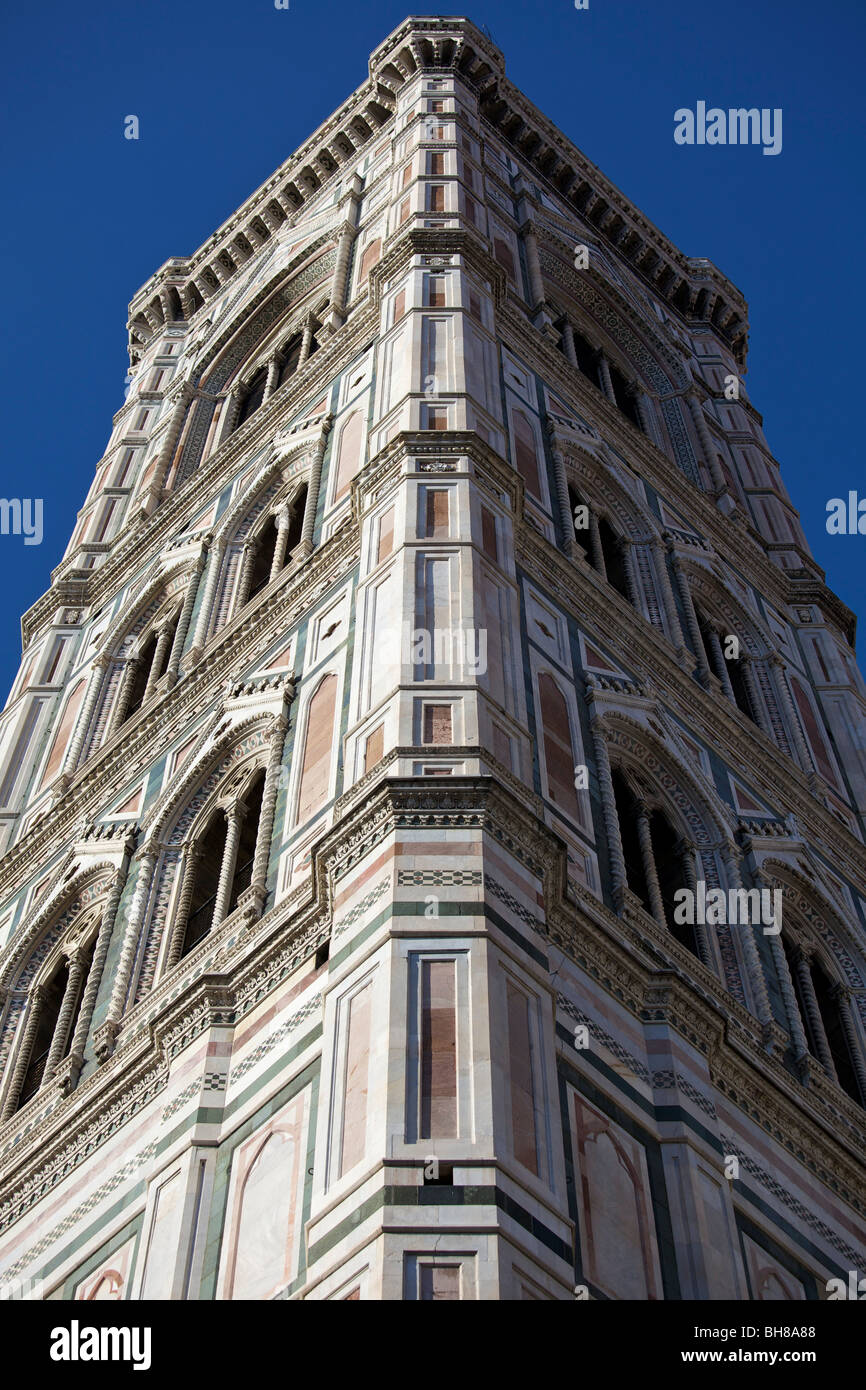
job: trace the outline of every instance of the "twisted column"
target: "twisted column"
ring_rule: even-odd
[[[274,722],[269,739],[269,759],[267,767],[252,870],[251,885],[256,891],[261,910],[266,896],[266,883],[284,747],[288,720],[281,714]]]
[[[615,394],[610,374],[609,365],[605,353],[600,350],[597,355],[597,363],[601,388],[606,396],[612,403],[616,404]]]
[[[148,512],[159,501],[164,489],[164,484],[172,462],[180,433],[190,403],[194,394],[194,388],[188,380],[182,385],[173,409],[152,477],[142,498],[143,509]]]
[[[161,625],[158,631],[157,641],[143,697],[143,703],[147,702],[151,697],[163,671],[173,638],[173,631],[170,619]]]
[[[598,521],[593,507],[588,507],[589,517],[589,541],[590,557],[593,568],[607,581],[607,574]]]
[[[744,651],[741,655],[740,668],[751,706],[755,716],[755,720],[761,729],[775,743],[775,735],[770,721],[767,715],[754,675],[752,654]]]
[[[686,884],[693,896],[693,901],[697,903],[698,879],[695,863],[698,848],[692,841],[682,840],[677,847]],[[699,957],[708,968],[713,968],[713,953],[709,943],[706,924],[698,921],[696,912],[693,929]]]
[[[263,403],[268,401],[277,388],[280,369],[280,362],[278,353],[274,352],[269,358],[267,364],[267,375],[263,399]]]
[[[811,971],[811,957],[800,945],[793,947],[792,953],[794,968],[800,988],[802,1000],[820,1063],[831,1079],[838,1084],[838,1078],[813,982]]]
[[[566,358],[572,367],[578,370],[578,362],[576,352],[573,328],[567,317],[563,322],[561,333],[561,337]]]
[[[784,662],[777,652],[773,652],[770,657],[771,669],[783,717],[789,729],[797,755],[798,760],[813,788],[818,785],[815,764],[801,727],[794,705],[786,675]]]
[[[551,439],[555,482],[561,514],[565,519],[563,527],[563,549],[565,554],[573,558],[575,546],[573,516],[572,516],[564,458],[560,450],[554,447]]]
[[[717,495],[726,492],[728,488],[727,482],[721,469],[713,443],[709,433],[703,408],[693,388],[686,396],[686,400]]]
[[[642,607],[640,601],[640,589],[636,567],[633,541],[630,537],[624,536],[619,540],[625,573],[626,585],[630,602],[637,612],[642,612]]]
[[[103,908],[92,964],[85,985],[78,1017],[69,1051],[77,1073],[80,1068],[106,961],[118,909],[128,870],[128,855],[124,855],[123,863],[113,876],[109,893]]]
[[[241,565],[235,599],[235,607],[238,612],[248,601],[252,580],[252,576],[259,545],[258,539],[248,538],[243,545]]]
[[[202,573],[204,569],[207,555],[207,546],[204,545],[189,578],[167,666],[167,672],[172,684],[177,680],[184,647],[189,628]]]
[[[238,802],[225,810],[227,829],[210,931],[216,931],[227,915],[237,860],[237,855],[242,825],[247,808],[243,803]]]
[[[197,660],[206,642],[212,614],[217,586],[221,574],[226,545],[225,537],[221,535],[212,546],[207,561],[207,575],[203,597],[196,623],[192,646],[189,654],[191,666]]]
[[[798,1063],[802,1063],[809,1053],[809,1047],[802,1021],[795,989],[780,935],[776,934],[768,937],[789,1023],[789,1031],[794,1048],[795,1058]]]
[[[97,702],[103,686],[104,673],[111,660],[105,653],[101,653],[93,660],[86,696],[76,724],[73,736],[64,758],[61,776],[68,779],[77,768],[85,739],[92,724]]]
[[[851,1006],[851,991],[838,982],[833,985],[831,993],[838,1010],[851,1061],[856,1076],[862,1102],[866,1103],[866,1067]]]
[[[27,1003],[27,1016],[15,1064],[1,1117],[4,1121],[16,1113],[23,1084],[30,1062],[32,1050],[44,1001],[44,993],[41,986],[36,985],[29,991]]]
[[[110,1051],[124,1012],[141,932],[146,918],[159,851],[152,846],[143,849],[139,854],[139,869],[134,893],[124,935],[106,1020],[106,1029]]]
[[[661,926],[668,927],[656,868],[650,828],[650,814],[648,804],[642,799],[636,802],[637,816],[637,829],[645,880],[647,885],[652,915]]]
[[[730,702],[736,705],[736,700],[733,688],[727,669],[727,664],[718,634],[714,628],[708,628],[707,637],[713,657],[717,675]]]
[[[681,566],[676,552],[671,544],[670,549],[675,578],[680,595],[686,620],[686,624],[693,651],[697,661],[699,678],[704,687],[709,686],[710,670],[690,589],[687,578]]]
[[[136,656],[125,658],[125,666],[108,731],[108,737],[112,736],[123,723],[127,715],[133,687],[138,670],[141,663],[140,657]]]
[[[304,517],[301,540],[293,554],[293,558],[303,559],[313,551],[312,539],[320,489],[324,455],[333,421],[333,417],[329,414],[323,419],[321,435],[316,447],[313,461]]]
[[[71,953],[68,958],[68,974],[62,1002],[55,1027],[40,1085],[40,1089],[50,1081],[58,1065],[65,1055],[66,1046],[75,1008],[78,1002],[84,974],[86,952],[80,948]]]
[[[310,355],[314,333],[314,319],[312,315],[308,315],[303,328],[301,345],[298,360],[298,371],[302,368],[308,359]]]
[[[180,892],[166,955],[165,970],[171,970],[181,959],[188,923],[191,902],[201,856],[200,847],[191,840],[183,846],[179,868]]]
[[[274,580],[284,567],[286,562],[286,553],[290,520],[288,507],[285,503],[276,514],[276,525],[277,529],[276,542],[270,570],[269,582]]]

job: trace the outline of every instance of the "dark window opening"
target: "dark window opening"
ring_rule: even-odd
[[[143,703],[144,696],[155,655],[158,637],[154,630],[147,641],[138,659],[129,699],[124,717],[124,722],[137,712]]]
[[[828,1043],[840,1086],[853,1100],[862,1105],[865,1099],[861,1094],[856,1071],[842,1020],[838,1002],[834,997],[832,983],[818,962],[814,960],[811,965],[812,980]]]
[[[621,541],[606,520],[602,518],[598,525],[599,534],[608,582],[629,602],[631,601],[628,584],[626,564]]]
[[[301,334],[296,334],[289,340],[283,351],[283,359],[279,374],[278,382],[280,386],[294,375],[298,368],[303,339]]]
[[[275,517],[271,516],[259,536],[256,545],[247,602],[251,600],[270,582],[270,574],[277,544],[278,530]]]
[[[743,658],[732,659],[726,658],[727,671],[737,706],[753,723],[758,723],[751,695],[743,673]]]
[[[54,971],[49,981],[43,987],[43,997],[39,1006],[38,1021],[31,1047],[30,1058],[18,1099],[19,1109],[36,1094],[40,1087],[68,981],[68,963],[65,958]]]
[[[240,427],[263,403],[267,380],[267,368],[261,368],[252,378],[246,391],[238,414],[236,427]]]

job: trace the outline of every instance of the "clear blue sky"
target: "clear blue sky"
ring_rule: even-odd
[[[286,12],[267,0],[149,0],[145,3],[21,4],[0,21],[4,68],[2,260],[6,324],[0,345],[5,401],[1,496],[44,497],[44,542],[27,548],[19,537],[0,536],[0,685],[5,696],[21,655],[19,614],[47,588],[50,570],[58,563],[124,395],[127,302],[168,256],[189,254],[366,78],[368,54],[411,12],[407,3],[294,0]],[[508,75],[686,254],[711,258],[746,293],[751,318],[749,389],[819,562],[843,600],[860,610],[865,537],[828,537],[824,527],[827,499],[857,488],[866,497],[866,468],[858,436],[862,411],[864,280],[859,265],[864,207],[864,8],[862,0],[731,0],[723,5],[666,0],[590,0],[590,10],[577,12],[571,0],[477,5],[461,12],[488,29],[506,57]],[[779,157],[764,157],[759,149],[675,146],[673,112],[700,100],[710,105],[783,108],[784,145]],[[123,139],[123,119],[139,116],[140,140]]]

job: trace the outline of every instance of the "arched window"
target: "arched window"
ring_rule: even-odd
[[[840,990],[829,977],[815,953],[802,947],[783,934],[782,945],[793,985],[802,1025],[809,1051],[829,1076],[858,1104],[866,1105],[866,1095],[858,1077],[857,1044],[851,1019]]]
[[[179,607],[168,619],[150,630],[138,655],[131,659],[129,677],[121,686],[115,729],[130,719],[152,695],[156,685],[166,671],[180,617]]]
[[[26,1105],[55,1074],[58,1067],[70,1053],[80,1018],[86,985],[93,965],[98,935],[94,929],[88,945],[79,945],[69,954],[63,954],[29,993],[10,1086],[4,1103],[3,1118],[7,1118]]]
[[[291,504],[285,504],[269,516],[263,527],[259,530],[253,541],[248,573],[242,580],[238,603],[251,602],[289,563],[293,551],[301,541],[308,491],[306,483],[299,491]]]
[[[706,660],[708,667],[718,678],[726,694],[752,722],[758,723],[754,702],[744,670],[744,663],[741,656],[728,655],[728,634],[721,633],[702,611],[696,607],[696,614]]]
[[[605,517],[598,517],[594,509],[588,505],[582,495],[573,484],[569,483],[568,490],[575,537],[583,549],[590,564],[627,602],[632,603],[628,564],[624,542]]]
[[[676,923],[674,916],[675,896],[678,891],[690,887],[685,858],[687,851],[663,808],[651,805],[636,793],[628,777],[619,769],[613,769],[612,778],[621,844],[629,889],[639,898],[648,912],[694,955],[700,956],[696,935],[692,925]]]
[[[241,798],[213,809],[198,835],[194,835],[186,846],[185,877],[180,889],[181,917],[175,925],[175,940],[179,943],[177,951],[169,953],[169,964],[173,965],[192,951],[235,910],[241,896],[252,883],[253,869],[260,833],[265,774],[263,768],[255,774]]]

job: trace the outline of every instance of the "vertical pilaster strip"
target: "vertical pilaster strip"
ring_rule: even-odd
[[[787,679],[784,661],[777,652],[770,654],[770,663],[783,718],[787,725],[802,768],[815,791],[818,784],[815,765],[800,724],[794,705]]]

